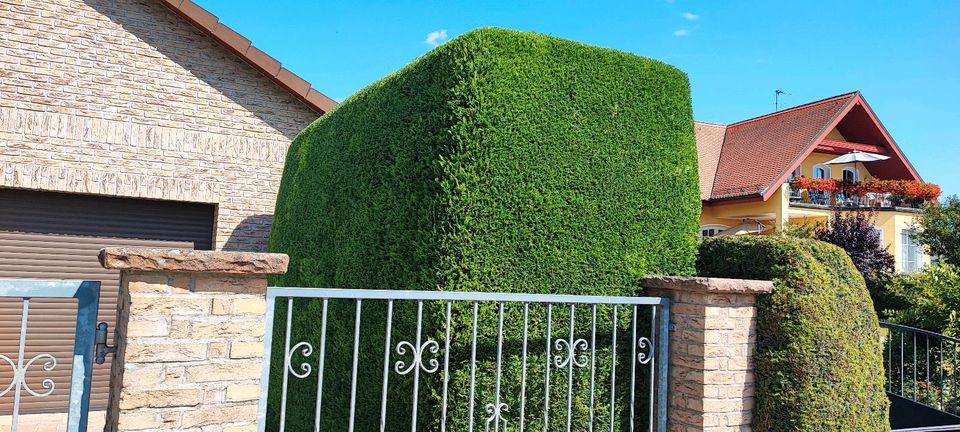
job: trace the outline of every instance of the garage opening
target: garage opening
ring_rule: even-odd
[[[135,199],[0,188],[0,278],[59,279],[98,280],[102,282],[99,320],[109,323],[110,339],[115,325],[119,273],[102,269],[97,258],[99,249],[110,246],[155,247],[208,250],[213,248],[216,207],[210,204]],[[41,388],[41,380],[52,378],[56,391],[48,397],[38,398],[23,394],[20,407],[21,414],[63,412],[67,409],[76,305],[62,300],[37,299],[32,301],[27,329],[26,359],[41,353],[52,353],[57,359],[57,367],[49,373],[37,365],[27,372],[27,381],[33,388]],[[17,356],[21,305],[19,301],[0,301],[0,354],[15,360]],[[109,361],[102,365],[95,365],[92,386],[91,411],[106,408],[110,367]],[[0,398],[0,416],[12,413],[12,393]],[[0,367],[0,383],[12,382],[12,370]]]

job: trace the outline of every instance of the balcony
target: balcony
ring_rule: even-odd
[[[823,191],[806,191],[790,188],[790,205],[794,207],[802,207],[822,209],[832,209],[837,207],[844,209],[889,210],[919,211],[923,204],[915,201],[905,201],[891,193],[868,193],[863,196],[850,196],[840,193],[835,193]]]
[[[868,180],[864,182],[852,182],[830,179],[811,179],[803,177],[796,177],[789,184],[789,198],[791,206],[824,209],[855,209],[919,211],[926,202],[935,201],[941,192],[938,185],[908,180]]]

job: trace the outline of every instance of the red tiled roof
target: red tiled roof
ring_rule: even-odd
[[[215,40],[296,97],[318,113],[323,114],[336,106],[337,102],[311,87],[310,83],[283,67],[280,62],[252,45],[250,41],[219,21],[217,17],[191,0],[158,0],[166,7]]]
[[[701,199],[705,200],[710,198],[723,144],[727,126],[714,123],[700,122],[694,122],[696,142],[698,154],[698,168],[700,175],[700,183]]]
[[[709,169],[716,143],[698,143],[698,148],[710,148],[701,164],[701,194],[711,200],[744,197],[761,197],[781,179],[828,131],[828,127],[840,116],[851,102],[860,95],[857,91],[818,101],[736,123],[726,126],[722,145],[715,169]],[[706,183],[713,184],[707,190],[702,185]],[[696,137],[704,137],[708,135],[701,133]],[[705,161],[707,170],[703,167]]]

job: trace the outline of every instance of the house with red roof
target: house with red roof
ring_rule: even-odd
[[[863,209],[873,213],[875,226],[888,249],[895,257],[897,270],[914,271],[929,263],[930,259],[911,236],[914,219],[918,216],[924,196],[911,191],[937,190],[936,186],[923,183],[920,176],[860,92],[851,92],[730,124],[695,122],[702,203],[700,236],[777,233],[792,225],[800,226],[828,220],[838,211]],[[878,162],[828,163],[836,158],[854,152],[880,156]]]

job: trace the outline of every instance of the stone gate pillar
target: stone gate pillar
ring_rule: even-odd
[[[265,326],[265,295],[268,275],[285,273],[289,257],[280,254],[154,249],[108,248],[100,251],[100,262],[106,268],[122,271],[115,336],[117,352],[112,365],[106,431],[196,430],[232,432],[255,431],[261,375]]]
[[[669,350],[668,409],[668,430],[685,432],[700,431],[750,431],[755,389],[753,354],[756,344],[756,296],[772,292],[773,282],[734,279],[674,277],[646,277],[641,283],[649,295],[671,298]]]

